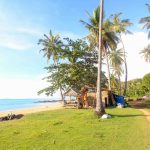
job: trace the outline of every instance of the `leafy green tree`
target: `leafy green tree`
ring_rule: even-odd
[[[113,21],[113,25],[112,27],[115,32],[119,35],[120,41],[123,47],[123,53],[125,68],[125,79],[124,90],[123,94],[124,96],[126,95],[127,83],[128,71],[126,57],[126,52],[123,40],[122,41],[122,36],[120,35],[125,34],[131,34],[131,33],[128,29],[127,31],[127,27],[131,26],[132,24],[129,19],[123,19],[123,21],[120,17],[122,13],[117,13],[119,14],[115,14],[111,15],[112,21]]]
[[[149,94],[150,90],[149,84],[150,80],[149,82],[150,78],[149,79],[150,75],[150,74],[146,74],[143,78],[144,79],[135,79],[128,81],[127,92],[127,96],[130,97],[142,97],[146,95],[149,95],[150,93]]]
[[[73,88],[80,90],[83,86],[87,85],[89,86],[96,87],[97,71],[97,67],[94,66],[97,62],[97,61],[95,57],[97,57],[89,47],[85,41],[79,39],[74,41],[68,38],[66,38],[63,45],[64,49],[63,48],[61,52],[62,58],[66,61],[62,61],[56,65],[51,65],[45,68],[48,72],[50,75],[44,78],[46,81],[50,83],[50,85],[46,88],[40,91],[39,90],[39,94],[44,92],[48,95],[51,95],[58,90],[61,85],[62,89]],[[105,87],[107,80],[103,72],[102,74],[102,78],[101,87]]]
[[[145,17],[141,18],[139,22],[143,24],[144,24],[143,28],[149,30],[148,38],[150,38],[150,16]],[[150,5],[148,4],[145,5],[148,7],[148,10],[150,14]]]
[[[147,94],[150,96],[150,73],[146,74],[143,78],[143,86],[145,86],[147,90],[146,93]]]
[[[59,60],[60,56],[60,53],[62,49],[62,40],[61,42],[59,34],[55,35],[53,35],[51,29],[49,35],[44,34],[44,38],[43,39],[39,39],[39,40],[38,44],[42,45],[42,49],[39,51],[44,53],[44,55],[42,56],[47,57],[47,61],[48,61],[52,58],[55,65],[58,65]],[[62,88],[60,83],[59,85],[61,96],[61,97],[63,104],[65,103],[64,100]]]

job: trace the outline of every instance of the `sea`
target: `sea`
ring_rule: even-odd
[[[36,107],[43,106],[52,105],[50,106],[55,106],[61,103],[57,101],[55,102],[56,101],[46,102],[40,102],[43,101],[47,101],[47,99],[0,99],[0,111],[6,111],[10,110],[23,109]]]

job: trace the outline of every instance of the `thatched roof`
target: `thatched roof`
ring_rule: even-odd
[[[70,89],[64,93],[64,96],[75,96],[75,97],[79,95],[79,92],[78,91],[73,89]]]

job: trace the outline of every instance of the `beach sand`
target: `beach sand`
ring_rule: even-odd
[[[24,115],[34,113],[43,111],[54,110],[63,108],[62,105],[63,104],[59,104],[55,105],[49,105],[36,107],[30,108],[20,109],[5,111],[0,111],[0,117],[2,117],[12,113],[13,114],[17,114],[15,115],[19,114],[23,114]]]

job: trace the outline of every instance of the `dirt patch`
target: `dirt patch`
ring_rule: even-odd
[[[150,122],[150,112],[147,110],[145,109],[150,109],[150,100],[140,100],[138,101],[133,101],[129,102],[129,105],[133,108],[135,108],[139,110],[145,114],[143,115],[145,115],[147,120]]]
[[[128,102],[129,106],[131,106],[133,108],[142,109],[146,109],[144,108],[150,109],[150,100],[138,100],[136,101],[130,101]]]
[[[143,112],[146,117],[146,118],[150,123],[150,114],[147,110],[143,109],[138,109],[142,112]]]

